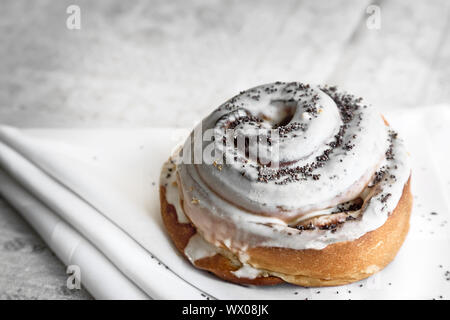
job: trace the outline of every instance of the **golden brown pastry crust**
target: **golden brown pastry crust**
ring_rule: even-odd
[[[228,258],[220,254],[194,261],[195,266],[213,273],[224,280],[242,284],[263,285],[271,285],[286,282],[306,287],[317,286],[330,286],[341,285],[357,281],[366,278],[382,269],[393,260],[405,239],[409,229],[409,222],[412,205],[412,198],[409,179],[404,187],[402,196],[395,209],[381,227],[353,241],[348,241],[331,244],[321,250],[310,249],[298,250],[284,248],[262,247],[251,248],[246,252],[249,257],[247,263],[256,268],[264,270],[270,270],[270,276],[262,276],[252,279],[236,277],[232,272],[240,268]],[[162,217],[167,230],[177,249],[185,256],[184,251],[190,239],[197,231],[191,223],[182,224],[177,221],[177,215],[174,207],[167,202],[164,187],[160,185],[160,196]]]

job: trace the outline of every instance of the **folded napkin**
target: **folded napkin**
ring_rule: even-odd
[[[385,115],[406,141],[412,156],[414,205],[410,234],[395,260],[386,269],[372,277],[354,284],[332,288],[310,289],[287,285],[260,288],[227,283],[193,267],[178,254],[165,232],[160,216],[158,185],[160,168],[178,143],[182,141],[189,131],[178,129],[103,129],[99,130],[19,129],[0,126],[0,194],[12,204],[37,231],[51,248],[66,265],[80,266],[82,284],[95,298],[104,299],[287,299],[362,299],[367,298],[384,299],[409,298],[420,299],[450,297],[450,281],[446,280],[445,271],[450,270],[449,209],[450,170],[447,165],[450,151],[448,147],[450,112],[446,105],[413,110],[398,110]]]

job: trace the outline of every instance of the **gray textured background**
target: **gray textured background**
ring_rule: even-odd
[[[417,108],[423,105],[450,102],[450,0],[412,1],[402,0],[380,1],[345,0],[329,1],[180,1],[33,1],[3,0],[0,5],[0,122],[22,127],[112,127],[161,126],[188,127],[226,99],[242,90],[255,85],[278,80],[336,84],[366,99],[381,109],[402,107]],[[0,299],[78,299],[91,298],[87,292],[66,290],[65,268],[23,220],[0,197]],[[381,7],[381,30],[369,30],[366,25],[368,5],[374,3]],[[66,29],[67,8],[71,3],[81,7],[81,30]]]

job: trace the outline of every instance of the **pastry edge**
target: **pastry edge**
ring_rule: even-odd
[[[410,189],[410,177],[404,187],[402,195],[396,207],[382,226],[365,234],[356,240],[333,243],[321,250],[311,249],[297,250],[285,248],[263,247],[249,248],[246,253],[248,257],[247,264],[259,269],[272,271],[264,272],[266,276],[259,276],[253,279],[235,276],[234,272],[241,268],[235,264],[226,256],[219,254],[199,259],[193,262],[196,267],[210,272],[224,280],[239,284],[262,285],[272,285],[286,282],[307,287],[335,286],[355,282],[366,278],[383,269],[395,258],[408,233],[413,198]],[[178,251],[186,258],[184,250],[192,236],[196,234],[196,229],[191,223],[178,223],[175,207],[167,202],[165,186],[160,186],[160,197],[162,218],[169,235]],[[283,264],[275,263],[282,260]]]

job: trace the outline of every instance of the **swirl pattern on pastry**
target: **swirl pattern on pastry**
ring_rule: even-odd
[[[234,161],[225,164],[209,163],[195,163],[194,154],[189,161],[181,161],[181,155],[177,157],[178,189],[183,200],[183,211],[206,241],[219,247],[225,247],[235,253],[242,253],[249,247],[263,246],[297,249],[322,249],[331,243],[353,240],[381,226],[398,203],[410,174],[407,155],[403,143],[385,122],[381,115],[353,96],[338,91],[333,87],[311,87],[298,82],[286,83],[277,82],[245,91],[223,104],[201,122],[201,133],[212,130],[218,135],[227,138],[225,130],[232,128],[235,136],[248,134],[249,129],[276,130],[279,134],[277,159],[280,167],[272,169],[239,153],[234,143],[214,143],[214,153],[232,155]],[[212,142],[204,140],[202,148],[206,148]]]

